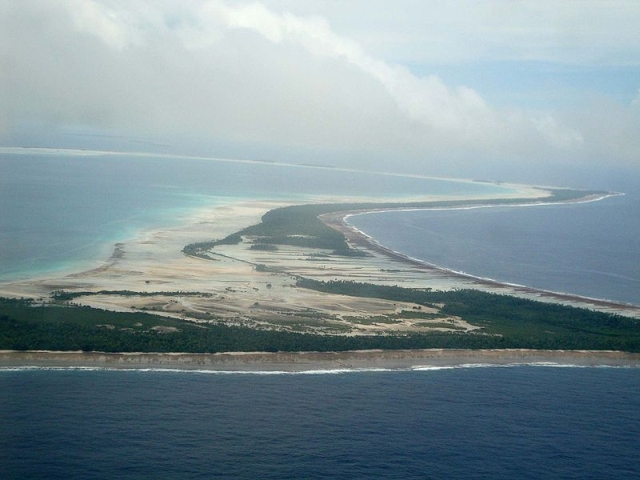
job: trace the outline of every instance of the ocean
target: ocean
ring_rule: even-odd
[[[640,477],[640,376],[635,368],[564,368],[537,366],[516,366],[322,374],[221,374],[200,372],[39,370],[0,371],[0,477],[8,479],[45,478],[248,478],[301,479],[339,478],[546,479],[627,479]]]
[[[640,196],[637,189],[625,195],[607,198],[597,202],[526,207],[494,207],[452,210],[426,210],[374,213],[348,217],[349,223],[389,248],[414,258],[451,270],[483,278],[557,292],[640,305]]]
[[[0,479],[41,478],[472,478],[640,478],[640,376],[637,368],[526,366],[478,366],[400,371],[363,371],[296,374],[224,373],[171,371],[119,371],[88,369],[0,369]],[[106,257],[115,243],[145,230],[178,225],[196,209],[245,198],[307,199],[318,195],[403,197],[423,194],[492,193],[505,187],[489,184],[460,183],[312,168],[199,160],[120,156],[20,155],[0,154],[0,279],[7,280],[84,266]],[[413,212],[353,217],[352,222],[369,221],[369,225],[357,225],[391,248],[446,267],[506,281],[637,303],[638,256],[638,190],[622,189],[627,195],[589,204],[434,212]],[[585,258],[604,257],[599,265],[581,264],[579,251],[589,245]],[[570,251],[550,252],[567,241]],[[506,266],[501,272],[487,269],[496,263]],[[531,277],[501,275],[533,271]],[[575,279],[585,276],[588,291]],[[550,283],[572,277],[571,283]],[[609,184],[591,188],[616,189]]]

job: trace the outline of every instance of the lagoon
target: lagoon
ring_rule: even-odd
[[[276,199],[293,203],[320,200],[338,201],[347,198],[413,198],[428,195],[449,196],[469,194],[491,195],[497,192],[509,192],[511,188],[499,185],[340,170],[324,167],[299,166],[215,159],[97,153],[78,151],[71,153],[26,148],[21,154],[0,152],[0,282],[64,270],[88,268],[109,257],[115,243],[134,237],[142,231],[177,226],[199,209],[246,199]]]

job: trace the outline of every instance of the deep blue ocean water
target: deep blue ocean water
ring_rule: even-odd
[[[565,368],[518,366],[415,371],[279,375],[101,371],[0,371],[0,478],[436,478],[627,479],[640,477],[640,375],[636,368]]]
[[[610,197],[598,202],[527,207],[497,207],[457,210],[383,212],[349,217],[349,223],[391,249],[442,267],[480,277],[548,290],[640,305],[640,197],[640,187],[622,196]]]

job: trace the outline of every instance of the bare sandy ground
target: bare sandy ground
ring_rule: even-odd
[[[129,241],[115,245],[113,254],[102,266],[83,272],[73,272],[55,277],[35,279],[0,284],[0,296],[48,299],[52,291],[89,292],[124,290],[143,293],[156,292],[150,296],[128,296],[105,294],[78,297],[74,303],[116,311],[145,311],[202,322],[215,320],[235,325],[335,334],[373,334],[378,332],[416,330],[472,330],[476,328],[457,318],[403,318],[402,313],[420,311],[427,315],[436,311],[414,304],[325,294],[295,287],[296,276],[301,275],[319,279],[332,278],[366,280],[375,274],[383,283],[395,283],[393,274],[384,270],[390,270],[394,263],[382,255],[373,256],[365,261],[332,256],[330,252],[291,247],[272,252],[250,250],[252,238],[238,245],[217,246],[210,253],[211,260],[186,256],[180,250],[190,243],[222,238],[245,227],[259,222],[262,214],[285,204],[277,202],[248,201],[220,206],[200,212],[179,228],[147,232]],[[266,265],[272,270],[268,272],[258,271],[256,265]],[[331,255],[319,263],[314,255]],[[192,295],[178,295],[174,292],[188,292]]]
[[[408,287],[437,289],[474,288],[581,306],[640,317],[640,308],[559,295],[469,278],[408,259],[372,242],[344,222],[344,214],[325,216],[324,222],[344,232],[353,246],[368,253],[368,257],[342,257],[323,250],[283,246],[276,251],[251,250],[252,238],[244,238],[241,244],[217,246],[209,252],[210,259],[185,256],[181,251],[186,244],[223,238],[259,221],[263,213],[286,204],[273,201],[241,201],[199,211],[180,227],[142,233],[138,237],[116,245],[110,258],[97,268],[82,272],[70,272],[58,276],[0,284],[0,296],[39,298],[47,299],[52,291],[91,292],[124,290],[154,294],[145,296],[105,294],[76,297],[75,303],[116,311],[145,311],[200,322],[212,321],[263,328],[331,334],[353,335],[395,333],[406,331],[471,331],[477,328],[456,317],[440,317],[436,311],[415,304],[320,293],[295,286],[297,276],[321,280],[349,280]],[[542,191],[529,189],[512,195],[538,197]],[[334,202],[346,199],[313,199],[315,201]]]

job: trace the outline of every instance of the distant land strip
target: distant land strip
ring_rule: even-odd
[[[231,352],[211,354],[171,353],[139,353],[69,352],[41,351],[0,351],[0,368],[79,368],[123,370],[132,369],[182,370],[195,371],[297,373],[325,371],[343,372],[363,370],[407,370],[416,369],[530,365],[547,366],[560,365],[581,366],[640,367],[640,353],[628,353],[615,351],[502,349],[498,350],[434,349],[414,349],[410,350],[368,350],[337,352]]]

